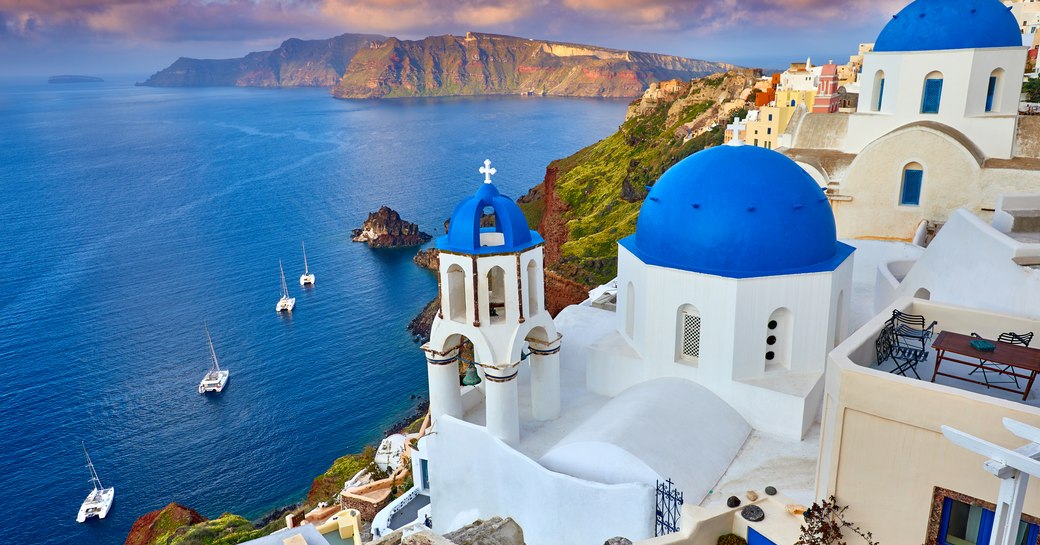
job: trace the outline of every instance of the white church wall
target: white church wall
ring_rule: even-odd
[[[653,484],[637,483],[607,485],[591,482],[550,471],[487,433],[482,428],[446,416],[439,424],[430,444],[431,500],[434,530],[441,533],[451,531],[481,518],[512,516],[524,529],[525,542],[529,545],[556,545],[562,543],[600,543],[619,534],[636,540],[653,536],[655,500]],[[546,498],[552,498],[553,509],[546,511]]]
[[[1013,77],[1002,78],[997,102],[1001,111],[985,113],[986,93],[990,76],[994,69],[1002,68],[1007,75],[1020,74],[1024,71],[1026,48],[1003,48],[887,53],[870,53],[865,56],[862,74],[865,80],[872,83],[863,87],[857,114],[850,117],[845,152],[858,153],[880,137],[908,123],[926,120],[946,124],[962,132],[978,146],[987,157],[1010,158],[1013,150],[1017,113],[1018,96],[1022,84]],[[925,79],[935,71],[941,73],[943,81],[939,111],[935,114],[920,113]],[[880,112],[876,112],[878,86],[872,84],[879,70],[885,74],[884,94]]]

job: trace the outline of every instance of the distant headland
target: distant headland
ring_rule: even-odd
[[[221,86],[260,87],[328,87],[336,98],[380,98],[432,96],[527,95],[636,98],[653,82],[675,79],[688,80],[733,69],[730,64],[673,56],[492,34],[468,32],[463,36],[433,36],[418,40],[403,40],[376,35],[346,34],[324,40],[287,40],[276,50],[251,53],[242,58],[216,60],[181,58],[138,85],[164,87]]]
[[[75,75],[56,75],[48,78],[48,83],[53,84],[76,83],[92,83],[105,82],[102,78],[93,76]]]

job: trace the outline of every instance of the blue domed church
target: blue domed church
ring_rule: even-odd
[[[720,146],[694,154],[669,169],[653,187],[641,208],[635,234],[619,241],[616,329],[594,345],[588,360],[588,388],[613,397],[634,384],[659,377],[680,377],[706,386],[733,407],[754,428],[799,440],[815,421],[822,396],[823,376],[827,352],[843,338],[852,276],[852,248],[836,240],[835,222],[828,199],[817,183],[792,160],[774,151],[739,144]]]

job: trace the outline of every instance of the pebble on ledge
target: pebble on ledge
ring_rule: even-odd
[[[357,242],[366,242],[372,248],[384,248],[405,247],[422,245],[431,240],[432,236],[419,230],[417,224],[402,220],[399,213],[384,205],[378,211],[371,213],[361,228],[352,230],[352,241]]]

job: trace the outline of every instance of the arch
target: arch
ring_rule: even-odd
[[[764,360],[766,369],[791,369],[791,357],[793,329],[793,314],[787,307],[782,307],[775,310],[769,317],[765,325],[765,345]]]
[[[697,366],[701,354],[702,320],[698,308],[691,304],[684,304],[677,308],[676,322],[675,362]]]
[[[905,165],[902,171],[902,180],[900,186],[900,191],[899,204],[902,206],[919,206],[923,186],[924,170],[922,165],[916,162],[912,162]]]
[[[494,354],[488,341],[479,329],[449,321],[442,321],[431,333],[431,339],[424,347],[435,352],[446,353],[452,348],[460,344],[463,339],[470,341],[474,350],[475,360],[481,362],[494,362]]]
[[[537,260],[531,259],[528,263],[526,268],[527,276],[527,309],[527,313],[528,317],[537,315],[541,310],[540,300],[542,291],[541,282]]]
[[[872,90],[873,96],[872,94],[873,99],[870,105],[870,110],[876,112],[882,111],[885,86],[885,72],[882,70],[878,70],[875,74]]]
[[[985,112],[990,113],[997,113],[1001,111],[1001,97],[1004,77],[1004,70],[1001,68],[997,68],[990,74],[987,85],[987,90],[985,102]]]
[[[920,114],[938,114],[940,109],[943,83],[943,76],[942,72],[934,71],[926,75],[923,86]]]
[[[625,297],[625,333],[628,338],[634,340],[635,308],[635,292],[634,285],[631,281],[627,283]]]
[[[931,296],[930,292],[927,288],[921,287],[914,293],[913,297],[917,299],[930,300],[930,296]]]
[[[457,264],[451,264],[446,271],[446,289],[441,298],[445,300],[449,319],[461,323],[467,323],[467,301],[465,280],[466,274],[463,268]]]
[[[488,270],[487,276],[487,294],[486,301],[490,323],[494,324],[503,322],[507,320],[506,287],[505,272],[503,268],[497,265]]]

